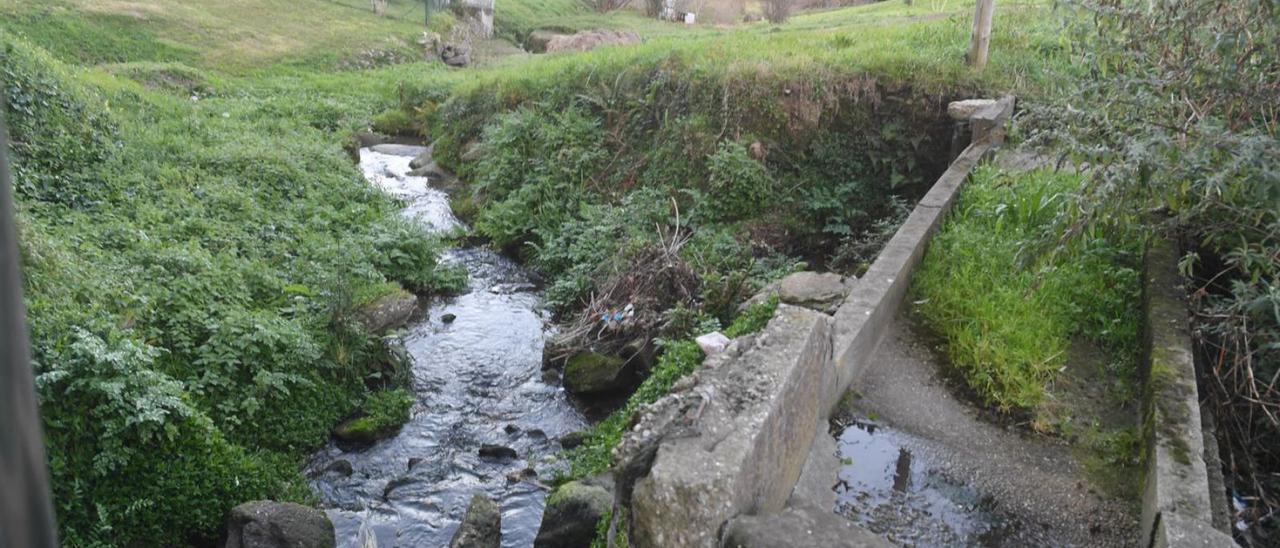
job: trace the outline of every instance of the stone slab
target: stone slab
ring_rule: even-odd
[[[726,527],[723,548],[889,548],[895,545],[871,532],[856,526],[846,519],[831,512],[813,508],[801,507],[788,509],[774,514],[755,516],[740,516],[730,521]]]
[[[696,411],[696,426],[686,435],[669,437],[660,445],[648,476],[636,482],[632,498],[632,532],[636,546],[717,547],[722,526],[734,516],[782,511],[807,459],[821,412],[820,405],[824,379],[831,378],[824,370],[830,366],[830,317],[804,308],[781,305],[769,324],[738,358],[724,362],[711,371],[703,371],[695,391],[704,398]]]

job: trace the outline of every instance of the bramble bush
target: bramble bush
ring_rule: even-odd
[[[1264,0],[1180,0],[1146,3],[1113,0],[1081,0],[1068,3],[1071,55],[1083,69],[1082,77],[1064,84],[1066,108],[1036,112],[1029,119],[1033,137],[1065,148],[1077,163],[1091,165],[1091,179],[1074,226],[1077,233],[1092,225],[1135,225],[1180,238],[1185,244],[1184,270],[1197,282],[1191,293],[1197,336],[1211,379],[1207,383],[1224,440],[1229,486],[1250,502],[1238,517],[1244,526],[1239,541],[1266,544],[1280,534],[1280,390],[1280,186],[1280,66],[1280,13],[1275,2]]]

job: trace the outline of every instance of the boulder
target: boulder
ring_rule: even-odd
[[[798,272],[785,277],[779,282],[777,290],[781,302],[825,312],[829,314],[834,312],[844,300],[849,290],[842,276],[832,273]]]
[[[444,44],[440,50],[440,55],[441,59],[446,65],[456,67],[464,67],[470,64],[470,47],[463,44]]]
[[[564,449],[572,449],[582,445],[587,440],[587,433],[583,431],[575,431],[566,434],[559,439],[559,442]]]
[[[515,460],[518,456],[517,452],[512,448],[504,446],[492,444],[483,444],[478,451],[478,455],[483,458],[502,460]]]
[[[563,382],[566,389],[576,394],[598,394],[611,392],[626,387],[632,379],[626,361],[621,358],[589,352],[582,352],[570,358],[566,363]]]
[[[324,473],[332,473],[339,476],[346,477],[351,476],[354,471],[352,463],[349,461],[344,459],[340,459],[333,462],[324,469]]]
[[[549,38],[544,49],[548,53],[570,51],[579,52],[591,50],[603,46],[633,44],[640,42],[640,36],[634,32],[605,29],[585,30],[571,35],[556,35]]]
[[[731,341],[727,336],[717,330],[716,332],[705,334],[696,338],[695,341],[706,356],[710,357],[722,351],[728,346]]]
[[[331,548],[335,546],[335,528],[325,513],[317,509],[292,503],[268,501],[253,501],[236,506],[231,510],[226,526],[226,536],[222,548]]]
[[[339,445],[348,447],[355,446],[360,447],[370,445],[380,440],[388,437],[399,431],[399,426],[378,429],[373,426],[373,422],[367,417],[359,416],[344,421],[333,428],[332,435]]]
[[[573,547],[590,546],[595,535],[596,525],[604,514],[613,507],[613,495],[603,487],[576,481],[572,481],[560,486],[548,497],[540,528],[534,543],[535,548]]]
[[[526,50],[533,53],[545,53],[551,41],[556,38],[565,35],[548,30],[540,29],[532,32],[526,41]]]
[[[499,508],[486,494],[478,493],[472,498],[461,524],[449,543],[449,548],[499,548],[501,544],[501,513]]]
[[[417,309],[418,301],[417,296],[406,291],[399,291],[379,298],[361,308],[358,313],[360,323],[367,332],[375,334],[381,333],[404,325]]]
[[[955,101],[948,104],[947,113],[953,120],[962,121],[966,121],[979,111],[996,104],[997,100],[987,99],[969,99],[967,100]]]

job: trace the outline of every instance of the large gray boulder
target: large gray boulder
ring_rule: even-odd
[[[499,548],[501,544],[501,513],[499,507],[486,495],[478,492],[471,500],[464,518],[459,528],[455,533],[449,545],[450,548]]]
[[[232,508],[226,527],[226,536],[222,548],[333,548],[335,544],[335,530],[331,521],[321,510],[292,503],[268,501],[251,501]]]
[[[379,334],[404,325],[417,309],[418,299],[415,295],[406,291],[398,291],[379,298],[361,308],[358,313],[361,324],[368,333]]]
[[[613,496],[605,487],[574,481],[560,486],[548,497],[546,507],[538,534],[534,544],[535,548],[573,548],[589,546],[594,538],[597,524],[603,515],[612,508]]]
[[[570,358],[566,363],[563,382],[566,389],[576,394],[600,394],[612,392],[628,386],[634,379],[625,359],[589,352],[582,352]]]
[[[833,273],[798,272],[787,276],[780,281],[777,289],[780,301],[785,303],[830,313],[834,312],[843,301],[849,290],[843,277]]]

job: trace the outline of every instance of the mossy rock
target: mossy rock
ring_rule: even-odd
[[[575,394],[602,394],[616,391],[627,387],[633,379],[626,361],[620,357],[603,355],[591,352],[582,352],[572,357],[567,361],[564,374],[564,387]]]
[[[595,536],[596,525],[604,514],[612,508],[614,496],[603,487],[572,481],[560,486],[547,498],[545,511],[534,546],[539,547],[564,546],[589,546]]]

